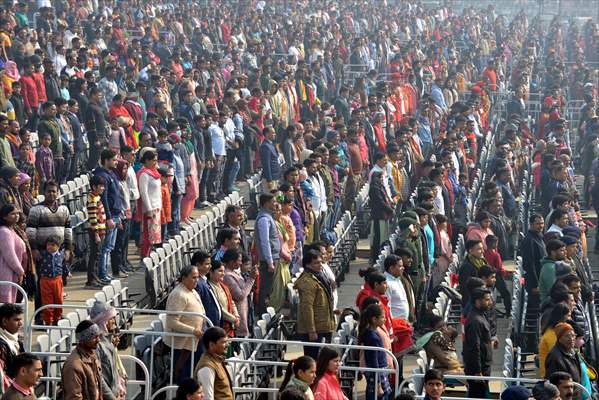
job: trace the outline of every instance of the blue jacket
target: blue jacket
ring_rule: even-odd
[[[118,178],[114,172],[106,169],[99,165],[94,171],[94,175],[103,177],[105,181],[105,189],[101,198],[106,214],[106,220],[111,219],[115,217],[119,217],[125,208],[124,200]]]
[[[276,260],[280,259],[280,255],[281,245],[278,231],[274,220],[271,213],[264,209],[260,209],[256,218],[255,227],[256,246],[258,252],[259,260],[269,263],[273,263]]]
[[[278,152],[273,143],[268,140],[264,140],[260,147],[260,158],[263,169],[262,174],[262,178],[268,181],[275,181],[281,179],[281,168],[279,164]]]
[[[387,368],[387,356],[384,351],[364,350],[365,366],[368,368]],[[381,337],[379,333],[375,330],[370,327],[368,327],[364,333],[362,340],[362,345],[374,347],[385,348]]]
[[[204,277],[200,277],[197,284],[196,289],[200,296],[203,305],[205,310],[205,314],[210,320],[214,326],[222,327],[222,314],[220,306],[216,299],[208,282]]]

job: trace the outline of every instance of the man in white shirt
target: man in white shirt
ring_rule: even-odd
[[[385,275],[387,282],[387,287],[386,296],[388,297],[392,318],[400,318],[409,321],[410,307],[406,291],[403,283],[401,279],[402,273],[403,275],[404,266],[401,258],[395,255],[388,255],[384,261]]]
[[[213,114],[213,121],[208,129],[211,138],[212,148],[215,160],[214,163],[214,168],[210,170],[207,183],[209,196],[209,201],[214,203],[218,197],[224,197],[223,192],[223,176],[226,159],[226,137],[224,128],[227,118],[227,116],[223,111],[218,114]]]

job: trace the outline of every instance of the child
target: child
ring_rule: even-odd
[[[124,129],[120,126],[118,117],[114,117],[110,122],[110,133],[108,143],[109,148],[113,150],[118,154],[120,154],[120,149],[125,146],[126,142]]]
[[[173,176],[172,170],[168,166],[163,164],[158,167],[158,170],[161,176],[161,183],[162,205],[161,212],[162,240],[163,242],[167,240],[168,230],[168,224],[172,221],[171,204],[171,199],[169,178]]]
[[[483,265],[478,271],[478,277],[483,281],[484,287],[488,288],[492,294],[495,287],[497,274],[495,268],[491,266],[487,265]],[[495,304],[496,304],[494,296],[492,295],[493,300],[492,305],[485,313],[485,315],[488,321],[490,326],[491,338],[491,342],[494,349],[496,349],[498,345],[497,330],[497,314]]]
[[[284,379],[278,391],[281,392],[285,389],[291,387],[295,387],[301,390],[304,394],[306,400],[314,400],[314,396],[310,387],[313,383],[316,375],[316,363],[314,359],[308,356],[302,356],[289,362],[285,374]]]
[[[30,143],[22,143],[19,147],[18,159],[16,161],[16,167],[22,172],[28,175],[32,179],[31,184],[31,190],[32,194],[37,194],[37,188],[36,169],[33,160],[33,156],[32,147]]]
[[[42,134],[40,141],[40,146],[36,153],[35,160],[35,169],[40,178],[40,190],[44,189],[45,182],[55,179],[53,153],[49,146],[51,145],[52,139],[50,133],[46,132]]]
[[[509,316],[511,312],[511,297],[504,279],[508,275],[503,265],[502,259],[498,249],[498,237],[494,235],[488,235],[485,240],[486,248],[483,253],[487,263],[497,271],[497,279],[496,286],[502,298],[506,311],[506,316]]]
[[[40,258],[37,271],[40,278],[40,288],[42,305],[55,304],[63,304],[63,274],[69,275],[69,272],[64,263],[64,250],[60,250],[60,239],[54,235],[50,235],[46,240],[45,249],[40,252]],[[56,325],[62,316],[62,308],[51,308],[43,310],[43,320],[46,325]]]
[[[385,325],[385,315],[382,308],[376,304],[371,304],[362,312],[358,329],[359,341],[359,345],[383,348],[384,346],[383,341],[377,329]],[[374,400],[378,398],[386,398],[391,392],[391,388],[389,383],[387,373],[378,373],[378,387],[374,387],[377,380],[377,374],[370,372],[364,372],[367,380],[366,395],[366,400]],[[365,362],[367,368],[388,368],[387,357],[384,351],[380,351],[368,350],[364,352]]]
[[[444,378],[443,372],[437,369],[430,369],[425,373],[424,380],[424,387],[426,395],[425,394],[424,400],[441,400],[441,398],[445,389]]]
[[[431,332],[427,333],[420,338],[416,343],[417,348],[423,348],[430,359],[434,360],[434,365],[438,370],[460,375],[464,373],[463,367],[458,358],[456,347],[457,329],[448,326],[441,316],[433,315],[430,319],[430,323],[433,328]]]
[[[87,289],[96,289],[102,287],[102,278],[105,278],[105,270],[104,276],[100,275],[98,270],[99,254],[106,231],[106,216],[103,204],[101,198],[105,188],[105,180],[100,176],[94,175],[90,180],[90,191],[87,198],[88,230],[90,238],[89,242],[90,250],[87,271],[87,281],[85,287]]]

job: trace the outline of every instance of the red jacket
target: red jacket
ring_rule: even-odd
[[[45,84],[44,75],[40,72],[34,72],[32,75],[33,79],[34,79],[38,95],[39,102],[42,103],[46,102],[48,100],[47,98]]]
[[[20,80],[22,88],[22,93],[25,107],[28,112],[30,112],[37,109],[39,105],[39,99],[35,81],[33,76],[26,75],[22,75]]]
[[[369,297],[374,297],[378,299],[380,304],[383,309],[385,317],[385,326],[390,335],[392,331],[392,318],[389,305],[389,301],[386,295],[382,295],[376,292],[366,283],[365,283],[363,287],[359,292],[356,299],[356,305],[361,311],[364,300]]]

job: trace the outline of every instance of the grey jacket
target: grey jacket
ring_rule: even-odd
[[[96,350],[96,355],[101,364],[102,374],[102,396],[103,400],[112,400],[118,398],[118,385],[119,379],[117,363],[117,350],[111,341],[110,336],[103,336]]]
[[[258,213],[256,220],[255,236],[256,240],[256,247],[258,252],[259,260],[271,264],[276,260],[280,259],[281,244],[279,234],[271,212],[263,208],[261,208]]]

